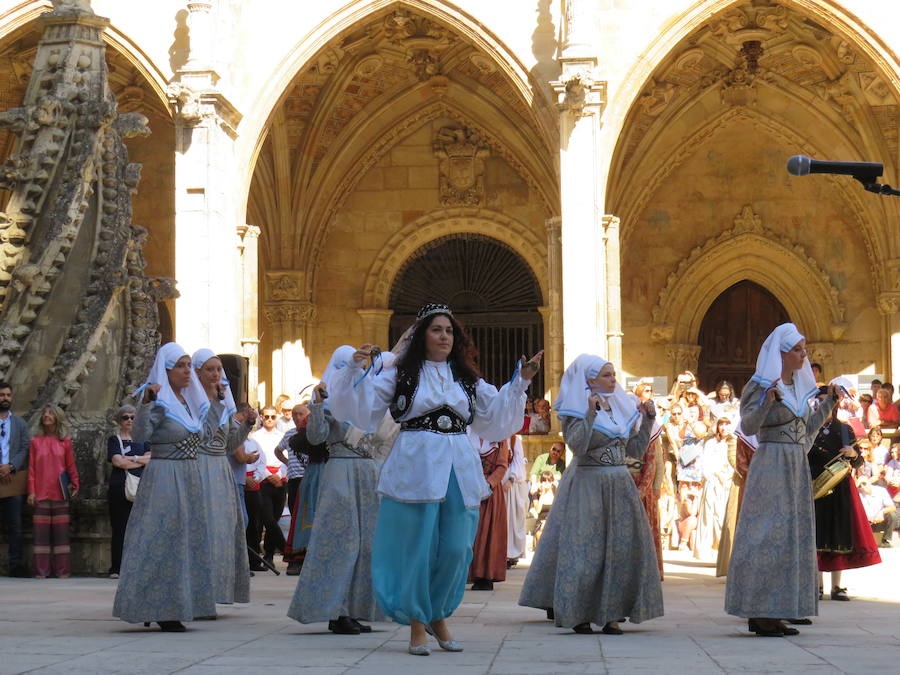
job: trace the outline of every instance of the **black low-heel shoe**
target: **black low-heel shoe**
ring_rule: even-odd
[[[337,634],[352,635],[357,635],[361,633],[360,628],[355,625],[350,617],[345,616],[341,616],[336,620],[330,620],[328,626],[329,630]]]
[[[849,601],[850,599],[847,594],[846,589],[847,588],[833,587],[830,593],[831,600],[842,601]]]
[[[780,628],[782,632],[785,636],[792,636],[799,635],[800,631],[785,624],[784,620],[776,620],[776,623]]]
[[[603,634],[612,635],[623,635],[623,631],[617,627],[613,627],[609,621],[608,623],[604,625],[601,631]]]
[[[750,618],[748,621],[748,631],[755,633],[759,636],[766,637],[783,637],[785,634],[778,622],[767,619],[762,619]]]
[[[373,628],[369,625],[361,623],[358,619],[351,619],[352,623],[359,629],[360,633],[371,633]]]
[[[158,624],[162,632],[186,632],[186,627],[179,621],[159,621]]]
[[[812,625],[813,622],[808,618],[792,618],[790,619],[783,619],[788,623],[794,625]]]
[[[590,624],[591,623],[581,623],[573,627],[573,631],[579,634],[593,634],[594,632]]]
[[[491,580],[483,579],[475,579],[472,585],[471,590],[476,591],[493,591],[493,583]]]

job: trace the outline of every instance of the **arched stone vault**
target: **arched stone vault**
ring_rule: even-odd
[[[509,63],[494,60],[495,48],[481,44],[492,38],[474,24],[456,34],[461,18],[436,1],[367,3],[367,13],[352,13],[354,24],[333,20],[327,42],[317,42],[317,49],[295,76],[271,116],[259,150],[248,202],[248,221],[262,228],[261,255],[268,268],[303,270],[305,297],[313,299],[317,283],[316,275],[332,219],[362,177],[397,142],[438,116],[447,116],[479,134],[494,156],[503,158],[542,202],[545,219],[558,211],[558,181],[551,145],[555,131],[548,105],[522,79],[511,79]],[[429,36],[439,35],[447,43],[440,56],[440,74],[422,77],[412,60],[400,58],[389,17],[399,8],[415,21],[426,22]]]
[[[609,172],[607,211],[621,216],[623,240],[628,241],[641,214],[667,179],[692,156],[698,144],[715,137],[732,124],[748,120],[795,152],[836,159],[876,159],[885,163],[887,182],[897,181],[899,153],[895,120],[900,109],[900,70],[894,56],[872,32],[831,1],[801,0],[779,3],[753,3],[718,0],[700,3],[675,20],[625,80],[625,90],[616,92],[605,114],[611,125],[622,125]],[[864,243],[873,272],[872,283],[875,294],[893,286],[886,262],[898,256],[898,233],[884,224],[900,218],[898,200],[872,199],[847,177],[820,177],[804,180],[829,181],[831,190],[846,204]],[[746,39],[757,39],[762,49],[755,71],[740,45]],[[640,89],[627,90],[641,81]]]
[[[542,295],[546,302],[548,275],[546,252],[546,243],[540,240],[529,228],[513,219],[491,210],[479,208],[455,208],[428,214],[410,223],[392,236],[375,257],[366,277],[361,302],[363,308],[387,308],[391,289],[395,278],[411,255],[425,244],[445,236],[464,233],[487,234],[510,247],[528,264],[540,285]]]
[[[613,92],[606,109],[604,118],[611,131],[618,137],[628,124],[627,115],[638,104],[639,100],[653,82],[653,74],[668,57],[694,33],[716,15],[721,15],[746,0],[701,0],[670,21],[665,30],[655,37],[625,76],[618,91]],[[839,3],[833,0],[782,0],[781,4],[835,29],[855,50],[873,63],[879,73],[883,73],[895,96],[900,97],[900,64],[895,53],[881,38]]]
[[[282,105],[293,83],[301,71],[310,64],[328,62],[328,48],[335,40],[376,17],[382,16],[395,9],[410,11],[441,23],[484,56],[483,62],[487,68],[495,69],[512,87],[510,104],[520,104],[528,111],[529,125],[533,125],[538,141],[544,144],[540,152],[552,154],[556,135],[556,116],[546,91],[533,81],[525,68],[504,44],[475,19],[444,0],[353,0],[340,10],[333,13],[309,34],[300,39],[281,62],[278,69],[266,81],[253,107],[246,111],[242,125],[241,156],[247,166],[255,166],[262,151],[275,110]],[[243,190],[244,196],[250,192],[250,172]]]
[[[839,340],[847,327],[844,307],[840,301],[838,291],[831,283],[827,274],[800,246],[764,226],[748,204],[735,219],[733,228],[711,238],[691,252],[669,276],[652,313],[651,340],[661,344],[696,344],[703,319],[708,309],[721,293],[734,284],[744,280],[752,280],[772,292],[812,342]]]

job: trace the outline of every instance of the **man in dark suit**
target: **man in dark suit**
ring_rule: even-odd
[[[13,392],[9,383],[0,381],[0,484],[10,484],[17,473],[27,471],[29,454],[30,434],[26,423],[23,419],[12,414],[11,409]],[[8,544],[8,567],[10,576],[23,577],[28,576],[22,561],[23,540],[22,535],[22,509],[25,495],[14,495],[0,498],[0,510],[3,514],[3,518]]]

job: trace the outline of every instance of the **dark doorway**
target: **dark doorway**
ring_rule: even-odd
[[[461,234],[440,238],[420,248],[412,255],[398,274],[392,287],[389,308],[395,311],[391,319],[390,340],[392,345],[413,321],[419,308],[429,302],[443,302],[450,306],[455,316],[469,331],[479,351],[479,365],[486,381],[499,387],[509,380],[518,358],[523,354],[530,356],[543,347],[543,321],[537,308],[543,304],[539,283],[527,263],[516,253],[502,242],[486,236],[474,234]],[[529,390],[531,396],[541,396],[543,391],[543,374],[541,370]]]
[[[779,301],[765,288],[751,281],[741,281],[721,293],[711,305],[702,322],[699,337],[700,347],[698,379],[704,392],[711,392],[718,381],[725,379],[731,382],[738,394],[754,372],[758,353],[766,337],[777,325],[790,321],[788,314]]]

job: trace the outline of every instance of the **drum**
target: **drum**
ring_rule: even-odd
[[[831,494],[836,486],[846,477],[849,472],[851,467],[849,462],[842,456],[837,456],[826,464],[823,471],[815,479],[812,487],[814,500]]]

